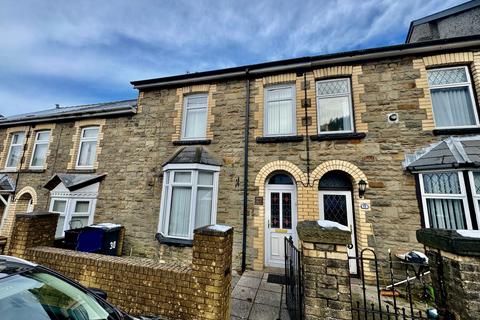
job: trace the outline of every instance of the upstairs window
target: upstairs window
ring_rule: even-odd
[[[334,79],[318,81],[316,85],[317,97],[317,119],[318,132],[319,134],[328,133],[338,133],[353,132],[352,99],[351,95],[350,82],[350,78],[343,78],[341,79]]]
[[[281,85],[269,87],[265,89],[265,105],[264,136],[281,136],[296,135],[296,121],[295,98],[295,89],[293,84],[288,85]]]
[[[208,100],[208,94],[194,94],[185,96],[184,101],[184,114],[183,119],[182,138],[185,140],[206,139],[207,120]]]
[[[439,128],[464,127],[474,126],[478,125],[478,119],[477,114],[470,76],[466,66],[459,67],[445,68],[428,70],[428,80],[432,102],[433,113],[436,127]]]
[[[190,240],[193,239],[193,233],[194,229],[215,223],[216,219],[216,213],[219,167],[202,166],[202,168],[196,168],[191,170],[185,169],[167,169],[164,174],[164,184],[162,196],[161,211],[160,231],[165,237]]]
[[[76,167],[81,169],[84,168],[88,169],[93,168],[94,163],[96,159],[96,153],[98,138],[99,130],[99,126],[93,127],[87,127],[82,129],[80,140]]]
[[[32,156],[30,166],[30,168],[43,168],[45,164],[49,143],[50,137],[50,131],[40,131],[36,133]]]
[[[467,194],[463,177],[461,172],[452,171],[425,173],[419,175],[421,188],[425,226],[428,228],[451,229],[472,229],[472,224],[468,205]]]
[[[5,167],[7,169],[16,169],[20,162],[22,156],[25,140],[25,133],[23,132],[16,132],[11,135],[11,142],[9,150]]]

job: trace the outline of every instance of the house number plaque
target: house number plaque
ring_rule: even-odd
[[[263,205],[263,197],[259,196],[256,196],[255,199],[255,205]]]
[[[360,207],[362,208],[360,209],[367,210],[370,208],[368,203],[361,203]]]

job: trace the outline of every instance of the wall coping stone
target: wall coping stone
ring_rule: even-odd
[[[297,232],[300,240],[304,242],[317,243],[346,245],[351,244],[351,231],[341,230],[337,228],[326,228],[321,226],[315,221],[302,221],[297,223]]]
[[[50,216],[59,216],[59,213],[50,212],[46,211],[33,211],[35,212],[27,213],[19,213],[14,216],[17,218],[27,218],[32,219]]]
[[[480,256],[480,238],[474,238],[462,236],[455,230],[438,229],[428,228],[424,228],[416,231],[416,236],[418,241],[426,246],[442,250],[448,252],[463,256]]]
[[[233,227],[222,225],[208,225],[210,226],[205,226],[194,230],[194,234],[202,235],[219,236],[226,236],[229,234],[233,233]]]

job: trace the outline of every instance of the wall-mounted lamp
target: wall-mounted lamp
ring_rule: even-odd
[[[366,190],[367,184],[367,182],[362,179],[358,183],[359,197],[362,198],[363,198],[364,195]]]

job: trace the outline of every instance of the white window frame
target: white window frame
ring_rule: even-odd
[[[269,85],[264,88],[264,121],[263,126],[264,137],[292,136],[294,136],[297,134],[296,113],[296,91],[295,84],[290,83],[288,84],[283,84]],[[292,124],[292,132],[286,133],[275,134],[271,134],[267,132],[268,128],[267,123],[268,125],[268,104],[270,101],[268,100],[269,96],[269,91],[273,90],[277,90],[280,89],[291,89],[291,112],[292,118],[291,116]]]
[[[65,217],[63,228],[62,237],[65,235],[65,231],[70,229],[70,223],[73,217],[75,217],[74,213],[75,207],[77,202],[86,201],[84,202],[89,202],[88,217],[88,225],[94,224],[93,223],[96,204],[96,198],[94,198],[83,196],[79,196],[72,194],[73,195],[52,196],[50,201],[49,210],[51,212],[56,212],[60,214],[60,216]],[[57,211],[53,211],[54,203],[56,201],[66,201],[65,210],[63,214]],[[87,217],[87,214],[80,216]]]
[[[208,93],[192,93],[194,94],[189,94],[184,96],[184,102],[182,120],[182,140],[201,140],[206,139],[208,123],[208,99],[209,101]],[[188,111],[193,109],[205,109],[206,116],[205,119],[205,131],[203,135],[198,137],[185,137],[186,128],[187,122],[187,115]],[[196,97],[205,97],[206,99],[206,103],[205,107],[195,107],[189,106],[189,99],[195,98]]]
[[[23,131],[18,131],[16,132],[12,132],[10,135],[10,144],[9,149],[5,163],[5,170],[14,171],[16,170],[21,163],[21,157],[18,163],[13,167],[8,167],[8,163],[11,155],[11,151],[13,147],[18,146],[24,147],[26,138],[26,133]],[[20,145],[19,143],[13,144],[14,136],[23,133],[24,137],[23,136],[23,141]]]
[[[41,130],[36,132],[35,137],[34,145],[30,161],[30,168],[33,169],[42,169],[45,167],[46,159],[47,161],[48,150],[51,138],[51,130]],[[33,166],[33,162],[35,155],[36,150],[38,145],[47,145],[47,150],[44,162],[41,166]],[[47,132],[49,133],[48,140],[40,140],[39,142],[38,138],[41,133],[45,133]]]
[[[83,127],[80,134],[79,147],[78,145],[76,164],[76,169],[93,169],[96,161],[96,154],[93,160],[92,165],[83,166],[79,165],[80,156],[82,148],[83,143],[87,142],[91,142],[95,141],[96,143],[96,151],[95,153],[97,153],[99,137],[100,133],[100,126],[96,125],[93,126]],[[87,137],[83,137],[85,131],[94,128],[98,130],[96,138]]]
[[[468,230],[473,230],[472,224],[468,202],[468,199],[464,180],[463,175],[461,171],[445,170],[436,170],[427,172],[419,173],[419,180],[421,196],[423,211],[423,215],[426,228],[431,228],[431,224],[429,218],[427,203],[427,199],[457,199],[462,200],[464,211],[466,226]],[[424,174],[436,173],[440,173],[443,172],[457,172],[458,176],[461,194],[439,194],[425,193],[423,177]]]
[[[479,126],[479,121],[476,102],[473,91],[471,79],[469,70],[467,66],[456,66],[454,67],[447,67],[439,68],[427,69],[427,75],[429,71],[442,70],[456,69],[463,68],[466,74],[467,82],[455,83],[451,84],[435,85],[430,85],[428,82],[428,75],[427,78],[427,83],[429,87],[430,97],[431,95],[431,91],[435,89],[453,88],[462,87],[468,87],[470,97],[472,104],[475,120],[475,125],[455,126],[446,126],[440,127],[436,125],[435,126],[436,129],[440,129],[463,128],[470,128]],[[433,117],[435,123],[435,112],[433,104],[433,99],[431,102]]]
[[[218,191],[218,184],[220,167],[200,164],[170,164],[163,167],[164,175],[160,211],[160,218],[158,228],[158,233],[162,234],[164,237],[173,239],[192,240],[193,238],[193,233],[195,226],[197,191],[198,187],[212,187],[212,201],[211,224],[215,224],[217,215]],[[192,188],[190,208],[189,234],[185,237],[175,236],[170,236],[168,233],[173,186],[188,186]],[[208,186],[198,185],[198,172],[204,171],[213,173],[213,186]],[[174,178],[175,172],[191,172],[191,178],[190,183],[182,183],[174,182]],[[168,179],[164,178],[168,175]]]
[[[480,193],[477,193],[476,190],[473,173],[474,173],[474,171],[468,171],[469,181],[470,181],[471,193],[474,205],[475,212],[478,229],[480,230],[480,206],[478,202],[479,202],[480,198]],[[480,171],[475,171],[475,172],[479,172]]]
[[[346,77],[341,78],[336,78],[321,80],[317,80],[315,89],[317,106],[317,132],[319,135],[324,134],[337,134],[350,133],[355,132],[354,120],[351,82],[350,78]],[[350,120],[351,130],[331,131],[320,131],[320,100],[326,98],[336,98],[338,97],[347,97],[349,106],[350,116]],[[322,95],[318,95],[318,87],[320,83],[339,81],[340,80],[346,80],[348,88],[348,93],[339,93]]]

